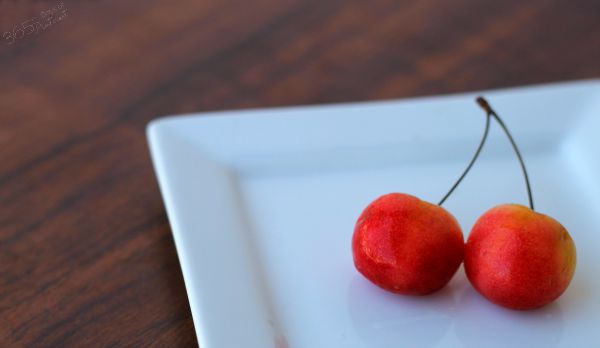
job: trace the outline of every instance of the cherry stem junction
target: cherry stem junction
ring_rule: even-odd
[[[486,113],[486,123],[484,133],[477,149],[473,157],[467,167],[446,195],[442,198],[438,204],[441,206],[457,187],[471,169],[478,157],[487,139],[489,131],[491,117],[493,117],[501,127],[508,138],[512,146],[519,161],[525,181],[527,190],[530,208],[534,211],[534,206],[531,187],[527,171],[521,154],[515,141],[506,125],[497,113],[492,109],[487,100],[482,97],[478,97],[476,101],[479,105]]]

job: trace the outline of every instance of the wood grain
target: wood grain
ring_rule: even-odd
[[[0,42],[0,321],[0,347],[195,347],[196,339],[177,257],[148,154],[144,131],[146,123],[157,116],[207,110],[335,102],[415,96],[563,80],[600,77],[600,4],[597,0],[499,1],[455,0],[394,1],[288,0],[222,1],[64,1],[69,16],[36,35],[28,35],[11,45]],[[23,22],[58,4],[50,1],[1,1],[0,6],[0,34]]]

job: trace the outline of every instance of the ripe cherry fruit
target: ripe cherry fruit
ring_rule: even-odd
[[[489,210],[481,216],[472,229],[465,248],[465,269],[468,279],[477,291],[494,303],[513,309],[534,309],[545,305],[555,300],[566,290],[574,275],[576,263],[576,252],[575,245],[568,231],[556,220],[546,215],[535,212],[528,175],[521,155],[515,142],[503,121],[483,98],[478,98],[478,102],[486,112],[488,117],[494,117],[506,133],[520,162],[528,191],[529,207],[513,204],[500,205]]]
[[[490,119],[486,119],[485,131],[480,143],[469,165],[449,191],[436,206],[411,195],[400,193],[392,193],[381,196],[370,204],[361,214],[356,224],[352,241],[352,246],[355,268],[372,282],[382,288],[396,293],[410,295],[426,295],[444,287],[456,272],[463,260],[464,248],[464,238],[457,220],[441,206],[466,175],[479,155],[488,134]]]

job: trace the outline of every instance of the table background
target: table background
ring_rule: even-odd
[[[0,347],[130,347],[196,346],[195,334],[176,253],[147,150],[144,129],[149,120],[162,115],[209,110],[352,101],[416,96],[564,80],[600,77],[600,4],[597,0],[501,1],[460,0],[388,1],[257,0],[251,1],[166,1],[63,1],[68,15],[43,31],[20,38],[14,44],[0,43]],[[1,1],[0,6],[0,33],[15,30],[15,26],[59,4],[51,1]]]

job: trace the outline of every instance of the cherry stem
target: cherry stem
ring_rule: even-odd
[[[492,109],[487,100],[482,97],[478,97],[476,101],[486,112],[488,116],[493,116],[498,123],[502,128],[509,140],[515,152],[520,164],[522,170],[526,185],[528,196],[530,209],[534,210],[534,206],[531,187],[528,175],[523,158],[514,139],[511,134],[506,125],[497,113]]]
[[[493,117],[502,128],[509,140],[518,158],[526,184],[529,201],[529,205],[532,210],[534,210],[532,192],[527,171],[521,154],[515,141],[503,120],[498,115],[491,107],[487,101],[487,100],[482,97],[478,97],[476,100],[480,107],[486,111],[486,123],[484,133],[477,149],[472,159],[464,171],[446,195],[442,198],[438,204],[440,207],[445,201],[451,195],[471,169],[478,157],[487,139],[489,131],[491,117]]]
[[[438,204],[440,207],[446,200],[454,191],[470,170],[476,161],[484,145],[488,135],[490,126],[490,114],[488,113],[486,117],[486,121],[484,133],[477,149],[473,157],[468,165],[462,174],[448,192],[440,201]]]

